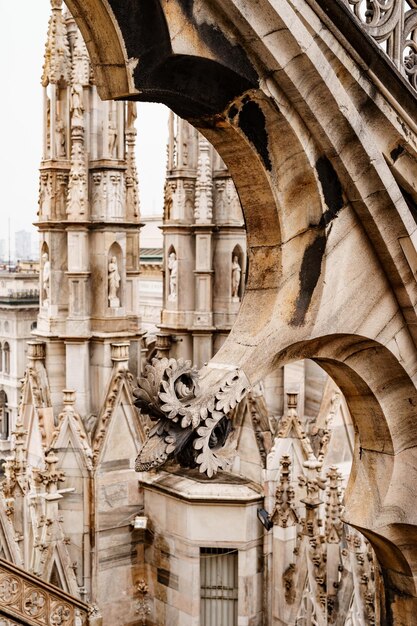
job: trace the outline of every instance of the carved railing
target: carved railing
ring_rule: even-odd
[[[372,37],[383,49],[400,72],[407,77],[412,86],[417,90],[417,0],[344,0],[345,4],[350,8],[366,33]]]
[[[88,606],[84,603],[61,590],[51,585],[15,566],[7,561],[0,559],[0,624],[7,626],[23,625],[38,626],[88,626]]]

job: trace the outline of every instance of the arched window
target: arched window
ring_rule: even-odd
[[[5,373],[8,374],[10,373],[10,348],[8,342],[5,342],[3,346],[3,360],[4,366],[3,368]]]
[[[3,347],[1,343],[0,344],[0,372],[4,371],[3,370]]]

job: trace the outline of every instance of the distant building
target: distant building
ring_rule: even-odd
[[[14,273],[6,271],[0,273],[0,450],[8,449],[10,441],[10,435],[15,426],[20,395],[20,382],[24,374],[26,365],[27,342],[31,335],[31,331],[35,328],[38,310],[39,296],[39,274],[33,271]]]
[[[31,258],[32,248],[32,236],[31,231],[21,230],[15,232],[15,256],[16,260],[27,260]]]
[[[0,261],[6,261],[8,257],[8,248],[6,239],[0,239]]]
[[[157,326],[160,322],[160,313],[162,308],[163,298],[163,276],[162,272],[163,260],[163,235],[160,228],[162,225],[162,216],[151,215],[142,217],[143,226],[141,232],[140,260],[141,270],[141,279],[139,283],[139,311],[141,316],[143,329],[150,335],[157,332]]]

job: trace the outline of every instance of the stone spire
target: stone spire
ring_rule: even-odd
[[[96,88],[85,42],[70,13],[62,14],[61,0],[53,0],[42,82],[44,89],[44,151],[41,165],[38,222],[41,238],[41,302],[37,333],[49,342],[46,352],[46,369],[54,367],[53,360],[57,358],[66,365],[51,377],[53,407],[59,412],[62,406],[62,389],[76,390],[75,410],[83,418],[98,411],[100,400],[96,378],[106,380],[105,370],[111,371],[111,343],[127,340],[138,355],[137,344],[140,338],[140,326],[138,314],[139,246],[139,207],[137,174],[135,161],[136,105],[132,103],[101,101]]]
[[[67,85],[70,81],[71,65],[71,58],[68,38],[66,24],[62,14],[62,0],[51,0],[52,14],[49,21],[47,40],[45,50],[43,71],[42,78],[42,84],[45,88],[49,84],[56,84],[60,81],[64,81]]]
[[[240,203],[230,175],[224,163],[207,140],[185,121],[171,112],[168,123],[167,170],[164,199],[164,217],[163,221],[165,266],[164,304],[160,335],[170,356],[190,359],[200,366],[208,360],[227,335],[236,317],[244,287],[244,276],[246,268],[246,237]],[[169,336],[175,336],[176,341],[169,341]]]

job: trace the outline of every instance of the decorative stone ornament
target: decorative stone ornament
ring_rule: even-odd
[[[162,466],[169,460],[174,458],[184,467],[198,467],[199,471],[210,477],[231,463],[231,450],[224,447],[231,428],[231,421],[228,415],[249,391],[249,383],[242,370],[234,370],[225,375],[218,385],[215,393],[205,393],[200,387],[199,373],[192,367],[190,361],[165,359],[155,359],[145,369],[145,376],[139,379],[139,387],[134,393],[137,399],[135,404],[156,423],[142,447],[136,460],[136,471],[145,471]]]

